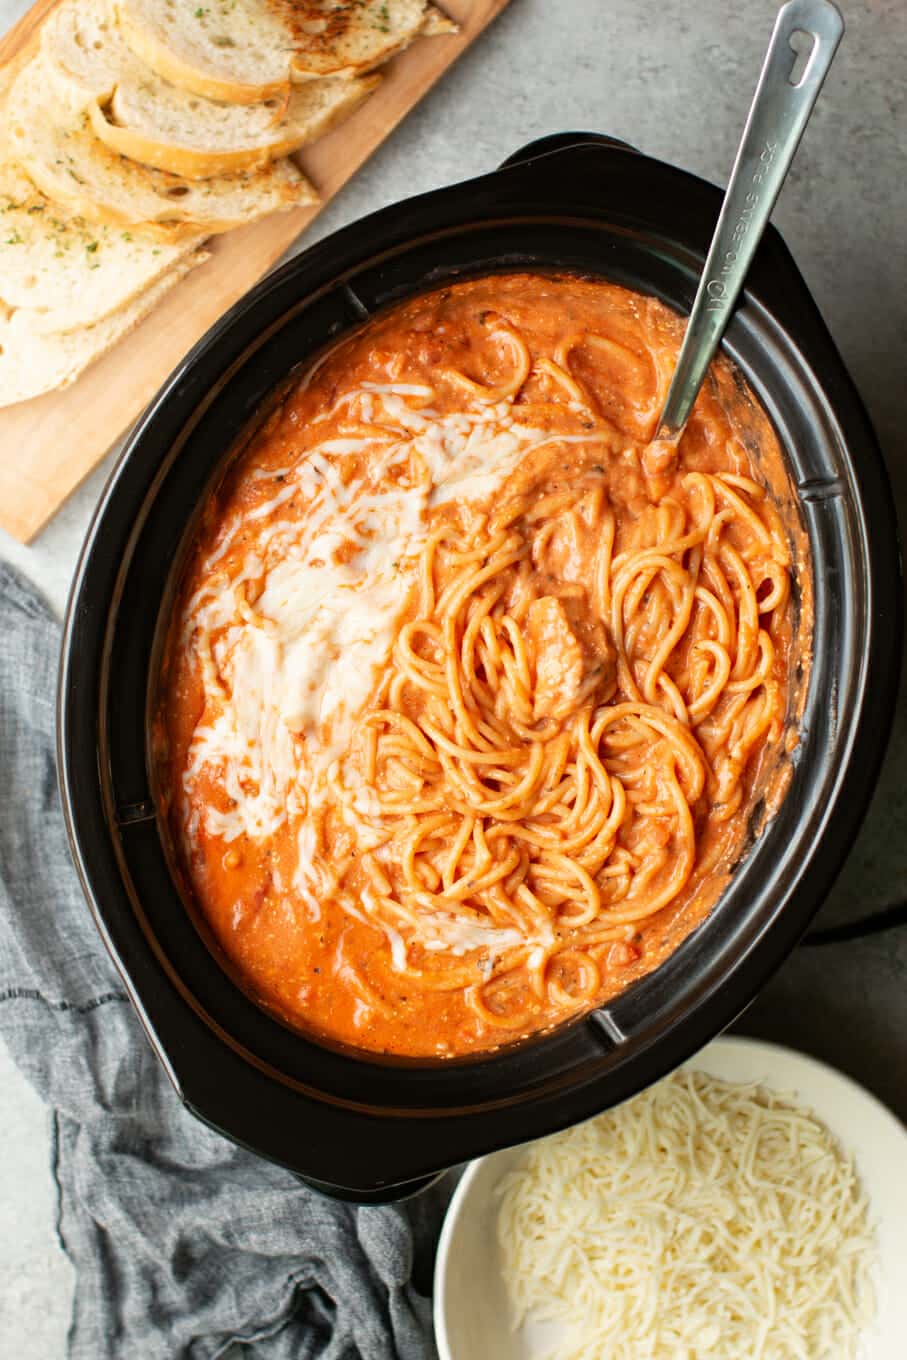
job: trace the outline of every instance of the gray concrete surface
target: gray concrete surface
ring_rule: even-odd
[[[514,0],[506,13],[385,145],[319,220],[309,240],[404,196],[487,170],[532,137],[568,128],[600,129],[632,142],[645,151],[723,183],[729,168],[777,4],[775,0],[730,4],[725,0],[662,0],[653,7],[631,0]],[[907,444],[903,411],[907,348],[907,11],[904,0],[842,0],[849,30],[775,215],[869,406],[889,461],[901,512],[907,509]],[[805,1049],[853,1074],[907,1119],[907,930],[868,943],[795,953],[743,1019],[741,1029]],[[54,1360],[63,1354],[70,1273],[53,1241],[46,1116],[6,1057],[0,1052],[0,1355],[29,1360]],[[847,919],[907,892],[907,715],[902,704],[891,750],[863,833],[819,920]],[[87,522],[106,473],[94,475],[32,547],[25,549],[0,535],[0,554],[21,565],[61,608]],[[0,30],[22,12],[23,0],[0,0]]]

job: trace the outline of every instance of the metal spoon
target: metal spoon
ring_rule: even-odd
[[[651,446],[647,464],[653,472],[671,459],[708,368],[716,350],[845,28],[842,16],[831,0],[789,0],[779,11],[739,148],[656,434],[661,453]],[[801,76],[792,84],[802,57],[790,40],[799,33],[814,40]]]

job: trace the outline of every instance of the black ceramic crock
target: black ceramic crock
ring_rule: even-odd
[[[330,1192],[361,1200],[398,1199],[453,1163],[557,1129],[616,1104],[673,1068],[733,1021],[796,944],[842,864],[871,795],[893,711],[901,629],[899,563],[891,494],[873,431],[840,357],[782,240],[773,229],[764,239],[724,343],[773,419],[788,460],[811,545],[815,578],[814,660],[790,790],[777,816],[752,847],[713,913],[660,968],[606,1006],[551,1033],[492,1055],[454,1061],[388,1060],[322,1045],[288,1029],[252,1002],[223,969],[173,884],[152,801],[146,745],[148,704],[162,618],[201,497],[242,429],[295,366],[326,341],[397,299],[464,275],[504,269],[554,268],[596,274],[688,310],[721,202],[718,188],[603,137],[567,134],[528,146],[493,174],[392,206],[321,241],[268,278],[230,311],[187,356],[140,420],[105,489],[78,567],[66,621],[59,697],[59,759],[64,806],[75,859],[97,924],[155,1049],[187,1107],[223,1133]]]

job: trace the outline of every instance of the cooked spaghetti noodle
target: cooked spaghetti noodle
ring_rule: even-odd
[[[657,303],[590,281],[512,276],[472,281],[400,306],[321,358],[242,454],[211,502],[168,638],[157,734],[160,786],[188,880],[221,944],[256,994],[291,1020],[352,1044],[410,1054],[469,1052],[529,1033],[592,1005],[656,964],[712,905],[742,849],[755,806],[778,800],[793,708],[788,656],[809,612],[792,607],[809,596],[802,544],[775,436],[728,364],[717,364],[678,451],[648,445],[677,350],[677,319]]]

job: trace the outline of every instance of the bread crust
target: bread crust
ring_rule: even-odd
[[[382,77],[374,75],[350,83],[346,99],[337,103],[326,116],[317,120],[315,126],[302,132],[292,132],[263,146],[238,148],[230,151],[218,150],[203,151],[150,137],[134,128],[117,125],[96,102],[89,111],[94,134],[112,150],[135,161],[188,179],[199,180],[246,171],[260,170],[276,159],[289,155],[321,136],[349,116],[380,83]]]

